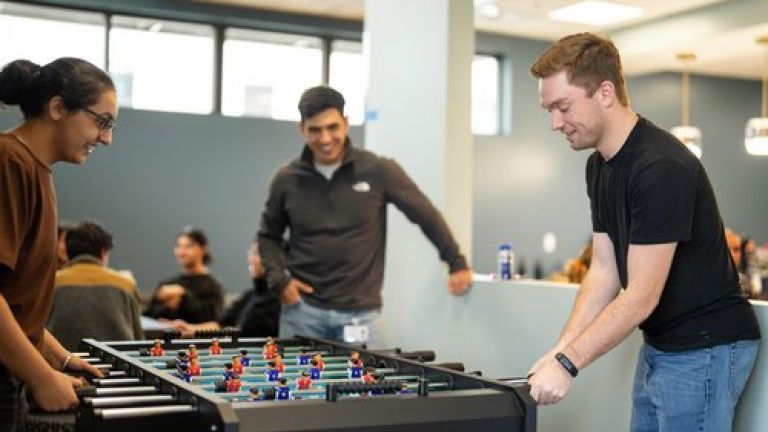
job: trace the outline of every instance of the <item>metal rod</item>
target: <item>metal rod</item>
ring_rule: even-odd
[[[133,405],[142,403],[165,402],[174,400],[172,395],[145,395],[143,396],[106,397],[94,398],[86,398],[85,403],[97,408],[102,407],[118,406]]]
[[[166,406],[132,407],[133,408],[115,408],[95,410],[96,415],[101,417],[106,420],[140,417],[162,414],[182,413],[189,412],[195,412],[196,408],[190,405],[168,405]]]
[[[128,384],[141,384],[141,379],[133,377],[135,378],[117,378],[99,379],[97,378],[93,380],[94,383],[103,386],[118,386]]]
[[[105,395],[130,394],[155,393],[157,392],[157,388],[152,386],[138,386],[134,387],[121,387],[99,388],[96,389],[96,394],[100,396]]]

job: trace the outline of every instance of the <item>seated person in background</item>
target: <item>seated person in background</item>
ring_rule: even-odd
[[[746,298],[751,298],[755,299],[760,298],[761,290],[761,286],[755,287],[753,284],[745,255],[743,238],[730,228],[726,228],[725,231],[727,245],[739,276],[739,282],[742,294]]]
[[[190,323],[199,323],[214,320],[219,316],[223,307],[223,289],[217,280],[209,274],[208,265],[212,259],[208,246],[207,236],[202,230],[192,227],[186,227],[177,235],[174,253],[177,261],[183,271],[178,275],[160,282],[144,314],[152,318],[181,319]]]
[[[566,261],[562,271],[556,272],[549,276],[548,279],[556,282],[581,283],[586,275],[591,264],[592,254],[592,242],[591,238],[587,245],[582,248],[578,257]]]
[[[58,224],[57,231],[57,270],[60,270],[66,266],[69,260],[66,249],[66,236],[69,231],[76,225],[67,221],[62,221]]]
[[[218,321],[210,321],[198,324],[191,324],[181,320],[172,321],[172,327],[182,332],[182,337],[192,337],[195,331],[204,330],[217,330],[223,327],[236,327],[240,329],[240,335],[247,337],[258,337],[277,336],[281,306],[276,293],[269,290],[264,275],[265,273],[258,250],[258,244],[254,241],[249,248],[247,260],[249,273],[252,279],[252,289],[245,293],[227,309]]]
[[[113,246],[112,237],[102,226],[95,222],[85,221],[69,229],[66,238],[66,254],[72,258],[65,268],[56,273],[53,303],[47,326],[48,330],[70,351],[77,350],[81,339],[90,338],[105,340],[141,339],[143,335],[140,324],[140,306],[135,281],[108,267],[110,252]]]

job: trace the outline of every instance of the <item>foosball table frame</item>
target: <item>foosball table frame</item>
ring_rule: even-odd
[[[354,432],[477,431],[536,432],[536,403],[530,396],[526,380],[494,380],[425,362],[423,358],[408,359],[397,350],[368,350],[327,340],[297,336],[276,341],[283,346],[303,346],[313,350],[324,350],[336,355],[347,355],[352,351],[358,351],[367,364],[396,370],[399,374],[418,375],[420,383],[445,383],[446,391],[420,391],[414,394],[359,398],[338,396],[338,388],[329,389],[327,399],[256,402],[232,402],[144,363],[132,353],[151,347],[152,341],[101,342],[90,339],[83,340],[81,355],[99,363],[109,378],[94,381],[94,385],[82,393],[75,424],[76,431],[144,432],[152,430],[195,432],[277,432],[281,431]],[[246,346],[260,347],[265,338],[242,338],[232,335],[218,340],[224,349]],[[191,342],[202,346],[211,339],[174,339],[166,337],[164,348],[170,352],[186,348]],[[132,384],[123,385],[123,380]]]

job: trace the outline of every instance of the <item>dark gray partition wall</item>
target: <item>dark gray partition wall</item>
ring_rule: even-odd
[[[509,135],[496,137],[475,137],[475,167],[473,251],[475,268],[482,272],[494,271],[498,245],[502,242],[510,242],[518,260],[524,259],[530,272],[533,260],[540,257],[546,270],[551,270],[554,264],[575,253],[589,238],[590,228],[583,184],[583,165],[588,153],[574,153],[560,135],[550,131],[547,113],[540,107],[537,82],[528,73],[530,65],[550,44],[546,42],[482,34],[477,37],[478,50],[503,55],[506,78],[512,80],[501,82],[511,96],[511,105],[506,111],[512,115],[504,118]],[[545,255],[542,248],[542,235],[547,232],[555,232],[559,243],[554,255]]]
[[[116,238],[111,264],[118,269],[132,269],[144,293],[149,292],[160,279],[173,275],[177,270],[172,254],[174,237],[185,223],[202,227],[209,234],[213,256],[212,272],[219,277],[230,291],[243,291],[248,285],[246,250],[257,229],[269,182],[276,168],[298,155],[303,145],[295,123],[254,118],[236,118],[142,111],[123,109],[120,113],[113,146],[107,148],[99,147],[84,166],[57,164],[54,171],[59,203],[59,218],[71,220],[93,218],[102,221]],[[0,111],[0,131],[12,126],[18,117],[16,110]],[[353,142],[362,143],[362,130],[356,126],[351,132]]]
[[[231,291],[242,291],[247,285],[245,250],[256,229],[269,178],[279,165],[296,156],[302,145],[294,122],[122,110],[113,148],[96,150],[84,168],[64,164],[55,168],[61,218],[70,219],[95,218],[104,222],[117,238],[113,259],[114,267],[132,269],[146,293],[158,280],[176,271],[172,255],[173,236],[185,223],[199,225],[210,233],[214,258],[213,270]],[[479,271],[493,271],[498,242],[510,241],[529,265],[536,256],[543,257],[547,270],[576,253],[589,237],[590,225],[582,169],[589,152],[574,153],[560,135],[549,131],[547,114],[539,107],[536,81],[528,75],[528,66],[549,45],[545,42],[480,34],[477,38],[478,50],[507,55],[506,68],[511,68],[511,81],[503,84],[511,95],[511,118],[506,118],[510,134],[502,137],[477,137],[475,142],[473,240],[473,263]],[[691,122],[702,129],[704,140],[703,162],[714,185],[725,221],[739,231],[748,232],[762,241],[768,241],[768,204],[764,190],[768,184],[768,157],[747,156],[743,144],[743,127],[748,118],[759,114],[760,82],[691,76]],[[679,122],[680,92],[679,74],[665,73],[629,79],[629,87],[635,109],[666,129]],[[558,250],[551,256],[544,256],[540,237],[550,230],[558,235]],[[19,118],[16,110],[0,111],[0,131],[9,128]],[[362,128],[352,128],[353,141],[362,146]]]
[[[512,242],[517,255],[525,258],[529,272],[534,258],[541,258],[547,271],[551,271],[568,257],[575,256],[590,237],[591,227],[584,181],[584,164],[590,151],[573,152],[561,134],[549,131],[549,121],[546,113],[539,105],[537,83],[528,73],[529,66],[550,43],[482,34],[477,37],[478,50],[504,55],[509,63],[504,66],[511,70],[511,126],[509,135],[500,137],[476,137],[475,166],[473,251],[474,265],[478,270],[488,272],[494,270],[498,244],[504,241]],[[690,102],[690,121],[703,131],[703,162],[715,190],[725,222],[737,231],[745,232],[764,242],[768,240],[768,202],[765,191],[768,186],[768,157],[748,156],[743,145],[744,127],[748,118],[758,116],[760,112],[760,82],[693,75],[691,79]],[[675,72],[628,78],[629,91],[635,111],[667,129],[680,123],[681,76]],[[555,232],[558,240],[557,251],[551,255],[543,254],[542,237],[545,232]]]

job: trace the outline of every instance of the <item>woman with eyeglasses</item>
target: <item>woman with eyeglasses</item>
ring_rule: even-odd
[[[0,336],[0,431],[23,430],[26,414],[25,386],[39,406],[46,411],[60,411],[74,408],[78,402],[74,389],[83,383],[68,375],[64,371],[84,371],[98,377],[103,375],[95,368],[69,352],[44,328],[51,305],[57,261],[57,223],[56,200],[51,166],[60,161],[82,164],[96,147],[110,144],[118,110],[117,98],[113,82],[105,72],[84,60],[73,58],[61,58],[42,66],[23,59],[6,64],[0,71],[0,106],[19,106],[23,116],[23,124],[0,134]]]
[[[212,260],[207,237],[202,230],[192,227],[186,227],[177,235],[174,250],[174,254],[182,273],[160,282],[144,315],[154,318],[173,320],[180,319],[190,323],[200,323],[217,319],[223,308],[223,289],[219,282],[211,275],[208,265]]]

